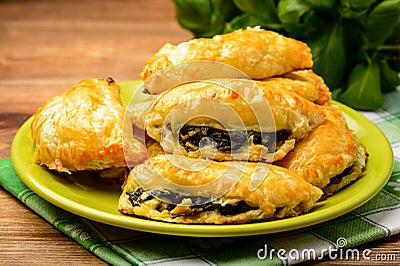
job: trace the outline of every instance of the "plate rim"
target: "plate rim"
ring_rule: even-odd
[[[356,117],[360,124],[367,124],[373,128],[382,137],[383,145],[390,149],[391,153],[387,155],[389,158],[389,162],[384,168],[385,175],[380,182],[375,182],[375,190],[370,190],[360,198],[359,197],[350,202],[348,201],[340,207],[341,212],[331,210],[336,206],[331,206],[323,210],[326,213],[321,217],[321,213],[317,211],[313,211],[299,216],[270,221],[241,224],[216,225],[212,224],[177,224],[151,220],[125,215],[118,213],[110,213],[89,207],[81,203],[77,203],[58,194],[53,191],[50,191],[36,180],[37,178],[25,173],[28,171],[22,167],[29,167],[21,160],[22,156],[18,156],[19,148],[19,140],[27,137],[25,133],[30,133],[30,127],[33,117],[28,118],[18,130],[13,138],[11,146],[11,157],[12,163],[20,179],[34,192],[47,201],[59,207],[76,215],[84,217],[88,219],[123,228],[159,234],[198,237],[224,237],[245,236],[275,233],[303,228],[324,222],[335,218],[351,211],[364,204],[379,192],[385,185],[390,177],[393,169],[394,159],[393,152],[390,144],[384,133],[373,123],[355,110],[341,103],[332,100],[332,104],[337,105],[344,113],[353,118]],[[120,82],[121,88],[135,86],[138,88],[140,83],[137,79],[130,81]],[[35,167],[41,167],[33,163]]]

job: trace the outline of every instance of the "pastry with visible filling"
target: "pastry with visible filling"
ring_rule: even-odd
[[[295,143],[324,121],[325,114],[321,107],[311,102],[291,91],[281,82],[270,81],[264,82],[255,82],[247,80],[219,80],[218,82],[210,81],[193,82],[180,85],[162,93],[152,105],[148,104],[149,112],[136,112],[144,115],[143,119],[138,118],[133,120],[144,126],[147,133],[150,137],[159,142],[167,153],[179,153],[194,158],[208,158],[220,161],[229,160],[272,161],[280,160],[294,147]],[[234,122],[235,116],[239,121]]]
[[[118,210],[122,213],[166,222],[200,224],[234,224],[291,217],[306,213],[314,206],[322,194],[321,190],[307,182],[292,171],[278,166],[261,163],[231,162],[220,162],[198,159],[194,159],[192,165],[205,160],[209,166],[199,171],[184,170],[171,163],[165,154],[159,154],[147,160],[142,164],[138,165],[132,170],[123,186],[123,191],[120,197]],[[226,193],[220,193],[223,186],[215,186],[215,191],[197,189],[200,185],[208,184],[222,177],[232,178],[236,172],[240,178]],[[190,192],[175,190],[164,184],[160,184],[158,175],[174,185],[178,185],[195,188]],[[253,190],[249,190],[251,179],[256,171],[265,173],[259,186]],[[182,156],[169,155],[174,157],[176,163]],[[222,196],[212,197],[219,194]]]
[[[111,78],[93,79],[82,80],[61,94],[54,97],[39,108],[35,114],[31,126],[32,137],[34,146],[34,161],[39,164],[47,166],[49,169],[68,173],[84,170],[107,170],[104,176],[112,176],[110,169],[126,168],[127,164],[125,158],[123,148],[123,133],[125,109],[120,98],[120,85]],[[131,159],[139,163],[145,159],[146,152],[144,146],[138,141],[132,140],[129,145],[130,153],[136,155]]]
[[[356,137],[348,127],[347,123],[339,108],[334,105],[328,105],[323,108],[326,113],[326,118],[325,122],[312,131],[309,135],[296,145],[292,151],[287,154],[285,158],[277,163],[281,166],[297,172],[301,176],[306,180],[316,186],[323,189],[325,197],[329,196],[361,177],[364,173],[367,157],[366,149],[361,145]]]
[[[258,27],[239,30],[229,33],[221,35],[217,35],[212,38],[201,38],[195,39],[175,45],[167,43],[155,54],[148,60],[141,74],[142,80],[147,80],[151,75],[166,68],[186,62],[198,60],[202,60],[220,62],[235,67],[246,74],[253,79],[262,79],[287,73],[297,70],[310,69],[313,63],[310,48],[304,43],[300,41],[286,37],[275,32],[264,30]]]

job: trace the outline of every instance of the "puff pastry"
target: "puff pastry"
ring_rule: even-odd
[[[324,82],[323,78],[316,74],[311,70],[300,70],[285,74],[279,77],[275,77],[264,79],[263,82],[274,82],[274,85],[280,87],[284,87],[317,104],[322,105],[326,105],[330,103],[331,97],[331,93],[329,89]]]
[[[102,79],[87,79],[79,82],[61,94],[54,97],[38,109],[34,116],[31,126],[32,137],[34,146],[34,162],[46,166],[50,169],[68,173],[81,170],[100,170],[123,167],[127,167],[123,149],[123,125],[125,110],[120,98],[120,87],[111,77]],[[140,162],[145,159],[145,147],[139,142],[133,140],[129,148],[136,156],[134,160]]]
[[[217,35],[210,39],[206,38],[195,39],[175,45],[168,43],[163,46],[159,51],[148,60],[141,74],[142,80],[147,80],[152,74],[169,67],[185,62],[199,60],[215,61],[227,64],[236,68],[243,72],[253,79],[261,79],[284,74],[295,70],[310,69],[313,63],[310,49],[306,44],[297,40],[285,37],[275,32],[264,30],[258,27],[237,31],[221,35]]]
[[[238,162],[223,162],[209,161],[209,166],[201,171],[195,171],[183,170],[171,164],[166,156],[161,154],[151,158],[133,169],[123,186],[123,191],[119,200],[119,211],[124,214],[133,215],[161,221],[180,223],[225,224],[239,223],[296,216],[310,211],[322,194],[320,189],[310,184],[300,177],[296,173],[281,167],[265,164]],[[236,172],[241,172],[241,177],[228,192],[219,197],[213,198],[214,193],[218,194],[218,186],[215,187],[216,192],[210,191],[205,192],[198,190],[197,186],[209,183],[223,176],[229,164],[229,176]],[[190,194],[173,190],[159,182],[153,175],[159,175],[170,182],[183,186],[190,186],[195,188]],[[249,189],[251,178],[255,171],[260,171],[266,173],[260,185],[254,190]],[[195,163],[202,159],[194,159]]]
[[[312,131],[307,137],[297,144],[291,152],[289,152],[285,158],[277,163],[281,166],[295,171],[309,182],[314,185],[323,189],[325,193],[324,196],[329,196],[353,181],[361,177],[366,164],[367,155],[364,147],[359,142],[357,138],[349,128],[346,121],[338,107],[333,105],[329,105],[324,107],[326,114],[326,119],[324,123]]]
[[[145,119],[145,128],[148,135],[160,143],[166,152],[173,153],[177,151],[176,146],[179,141],[180,152],[187,156],[195,158],[211,158],[217,160],[227,160],[274,161],[282,159],[294,146],[296,141],[300,140],[309,132],[324,121],[325,114],[321,107],[286,89],[281,82],[255,82],[247,80],[230,80],[221,80],[216,83],[207,81],[195,82],[183,84],[162,93],[151,107]],[[217,105],[202,101],[202,99],[211,99],[223,105]],[[268,121],[264,123],[259,120],[261,116]],[[205,138],[211,139],[211,143],[206,141],[202,143]],[[258,117],[254,107],[259,107]],[[237,116],[239,122],[233,120]],[[197,115],[193,120],[193,113]],[[179,134],[174,130],[179,129]],[[220,124],[222,120],[226,124]]]

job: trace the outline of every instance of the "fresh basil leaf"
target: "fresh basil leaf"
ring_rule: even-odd
[[[311,8],[320,11],[325,11],[329,10],[333,12],[336,11],[336,8],[339,2],[339,0],[302,0],[302,2],[303,2]]]
[[[313,10],[310,11],[303,15],[301,25],[303,25],[303,30],[302,34],[304,37],[299,39],[308,43],[309,41],[314,39],[321,35],[324,31],[329,31],[339,18],[334,14],[330,14],[329,16]]]
[[[400,15],[400,0],[387,0],[378,4],[366,15],[365,24],[365,28],[364,35],[368,48],[375,48],[383,44],[386,40],[392,33],[395,26],[399,23]],[[396,34],[400,34],[399,32]]]
[[[310,40],[308,44],[310,46],[313,57],[314,64],[313,69],[315,72],[322,76],[329,87],[333,88],[339,85],[341,79],[345,68],[346,63],[345,42],[344,44],[343,28],[341,22],[337,21],[335,24],[328,28],[323,31],[320,36],[315,36],[313,40]]]
[[[260,26],[263,28],[273,30],[278,32],[282,30],[282,28],[281,24],[277,23],[266,23],[260,19],[245,13],[234,18],[229,22],[225,25],[224,33],[232,32],[232,31],[240,29],[244,29],[248,27]]]
[[[255,17],[259,19],[265,23],[279,23],[279,21],[276,8],[275,1],[271,0],[233,0],[234,3],[240,10],[249,15]]]
[[[338,95],[343,92],[343,88],[341,87],[336,87],[338,88],[331,89],[331,97],[336,100],[339,98]]]
[[[306,21],[306,19],[313,15],[315,14],[310,8],[299,0],[282,0],[278,2],[277,10],[279,18],[281,22],[285,32],[287,36],[304,41],[309,32],[307,26],[309,25]]]
[[[252,16],[248,14],[244,13],[234,18],[225,25],[224,33],[226,33],[234,31],[240,29],[244,29],[248,27],[249,26],[250,27],[259,26],[262,22],[259,18]]]
[[[346,61],[346,65],[342,79],[342,81],[347,79],[349,73],[353,70],[356,65],[365,60],[365,53],[366,55],[365,46],[365,42],[363,38],[363,30],[364,30],[363,26],[359,21],[355,20],[351,20],[343,19],[342,21],[343,29],[343,33],[346,50],[346,55],[345,53]]]
[[[369,63],[360,63],[354,68],[350,74],[348,81],[348,85],[344,92],[340,93],[337,97],[338,100],[354,108],[364,110],[375,110],[381,107],[383,103],[384,99],[381,91],[380,82],[380,76],[379,65],[377,61],[373,61]]]
[[[392,45],[400,45],[400,18],[399,20],[395,25],[391,35],[388,38],[385,43],[385,44]]]
[[[211,26],[210,20],[212,15],[212,11],[211,2],[208,0],[188,1],[180,0],[174,0],[176,13],[176,17],[179,24],[183,27],[193,32],[194,36],[203,36],[205,33],[210,32]]]
[[[310,10],[310,7],[308,6],[300,0],[282,0],[278,2],[277,10],[280,21],[284,24],[296,24],[301,22],[301,18],[304,14]]]
[[[399,72],[400,72],[400,20],[394,27],[391,36],[388,37],[383,45],[378,48],[378,52],[385,57],[389,65],[394,71]]]
[[[368,12],[369,8],[378,0],[341,0],[338,6],[338,11],[341,15],[343,18],[352,19],[357,19],[361,18],[364,14]]]
[[[210,37],[223,32],[225,22],[230,20],[234,16],[238,14],[238,10],[231,0],[174,0],[176,11],[176,17],[179,24],[183,27],[191,31],[194,35],[194,37]]]
[[[390,67],[386,59],[384,58],[383,58],[379,60],[379,66],[381,78],[381,88],[382,92],[388,92],[392,91],[396,89],[397,88],[395,87],[400,85],[400,78],[399,74]]]
[[[243,12],[237,8],[237,7],[232,0],[211,0],[213,4],[212,6],[213,6],[214,13],[217,13],[222,19],[225,22],[230,20],[236,16],[242,14]]]

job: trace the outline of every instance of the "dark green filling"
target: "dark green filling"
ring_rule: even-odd
[[[192,203],[190,207],[191,211],[187,213],[181,214],[171,215],[172,219],[179,216],[189,216],[193,215],[198,214],[205,211],[218,211],[222,215],[233,215],[246,212],[250,210],[254,210],[259,208],[247,205],[245,201],[240,201],[235,204],[228,204],[223,206],[217,203],[214,203],[204,197],[196,196],[186,196],[176,193],[165,190],[152,190],[151,193],[147,192],[143,188],[139,188],[132,192],[126,192],[133,207],[134,206],[139,206],[149,200],[156,198],[162,201],[157,207],[156,210],[160,211],[167,210],[171,211],[178,205],[166,202],[181,202],[185,199],[191,199]]]
[[[353,165],[352,165],[348,167],[343,171],[343,172],[337,175],[330,180],[330,184],[340,183],[342,179],[346,176],[350,174],[353,168]]]
[[[207,126],[193,126],[185,125],[180,129],[179,140],[180,144],[184,147],[187,152],[199,150],[200,145],[205,146],[213,144],[214,147],[220,151],[224,152],[237,151],[252,137],[254,145],[262,145],[268,148],[268,151],[275,152],[277,149],[292,133],[288,130],[279,130],[275,132],[260,132],[251,130],[247,131],[246,130],[238,131],[228,131],[214,128]]]

